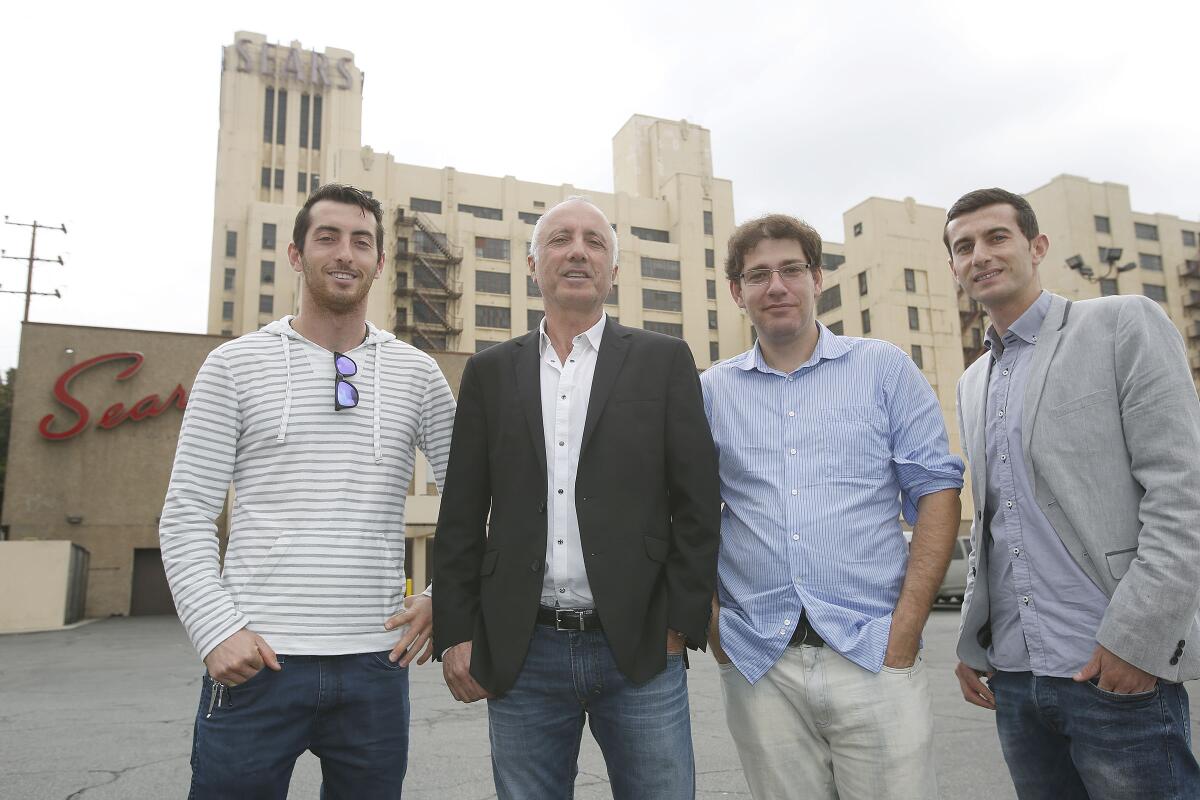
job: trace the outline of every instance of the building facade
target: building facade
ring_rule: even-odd
[[[242,32],[224,49],[208,330],[212,334],[240,335],[297,308],[300,284],[285,255],[295,216],[310,192],[324,182],[345,182],[371,192],[385,207],[387,261],[381,287],[371,294],[368,317],[426,351],[474,352],[531,330],[543,316],[543,303],[529,275],[526,256],[534,223],[545,210],[571,195],[585,195],[605,212],[619,235],[621,271],[605,310],[624,324],[656,330],[686,339],[700,367],[745,350],[751,343],[749,326],[726,291],[718,291],[721,259],[734,221],[732,183],[712,176],[710,131],[688,122],[633,116],[613,140],[614,192],[604,192],[459,172],[451,167],[435,168],[401,163],[361,142],[362,74],[350,52],[330,48],[322,52],[272,44],[259,34]]]

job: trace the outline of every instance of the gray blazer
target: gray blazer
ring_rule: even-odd
[[[1039,505],[1075,561],[1110,598],[1097,637],[1097,642],[1129,663],[1170,682],[1200,677],[1200,407],[1180,335],[1158,304],[1142,296],[1114,296],[1072,303],[1055,294],[1039,334],[1024,401],[1022,428],[1025,464]],[[985,407],[991,357],[987,352],[967,369],[958,383],[958,418],[964,450],[970,465],[975,513],[972,528],[972,547],[957,650],[960,660],[978,670],[988,670],[989,608],[986,523]]]

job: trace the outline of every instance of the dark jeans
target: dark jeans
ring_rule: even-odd
[[[1188,697],[1184,685],[1160,682],[1152,691],[1123,696],[1102,690],[1092,683],[1077,683],[1069,678],[1040,677],[1028,672],[998,672],[988,681],[996,699],[998,733],[1007,764],[1020,800],[1189,800],[1200,796],[1200,768],[1192,754]]]
[[[681,655],[668,655],[666,669],[644,684],[634,685],[618,671],[603,631],[569,632],[538,625],[535,630],[525,662],[513,688],[503,696],[488,701],[489,725],[494,778],[500,800],[568,800],[573,797],[579,750],[585,716],[604,755],[614,800],[689,800],[695,796],[695,775],[685,671]]]
[[[409,719],[408,670],[390,663],[387,652],[336,656],[278,656],[283,669],[278,672],[265,668],[245,683],[232,688],[220,688],[205,675],[195,725],[191,764],[193,773],[190,798],[255,799],[286,798],[295,760],[307,749],[320,759],[323,779],[321,798],[335,799],[400,798],[407,762]]]

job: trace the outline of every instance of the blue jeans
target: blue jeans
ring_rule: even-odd
[[[535,629],[522,670],[510,692],[488,701],[489,727],[494,778],[499,800],[568,800],[573,797],[579,750],[585,716],[604,755],[614,800],[690,800],[695,795],[695,774],[685,670],[682,655],[668,655],[666,669],[644,684],[634,685],[618,671],[603,631],[570,632],[539,625]]]
[[[996,672],[988,682],[996,698],[998,733],[1007,764],[1020,800],[1181,800],[1200,797],[1200,768],[1192,754],[1188,697],[1184,685],[1159,682],[1152,691],[1123,696],[1102,690],[1092,683],[1077,683],[1069,678],[1041,677],[1028,672]]]
[[[295,760],[307,749],[321,760],[323,799],[400,798],[407,762],[409,719],[408,670],[390,663],[386,652],[336,656],[278,655],[282,671],[265,668],[243,684],[232,688],[221,687],[205,675],[195,725],[191,764],[193,775],[189,799],[206,798],[286,798]]]

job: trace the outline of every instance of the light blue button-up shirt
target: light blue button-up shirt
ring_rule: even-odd
[[[990,327],[986,339],[992,356],[986,404],[986,504],[990,546],[988,576],[992,641],[988,657],[994,668],[1004,671],[1030,671],[1041,676],[1070,677],[1088,662],[1096,646],[1095,638],[1109,600],[1071,556],[1039,506],[1025,465],[1022,437],[1024,397],[1039,331],[1050,307],[1051,295],[1043,291],[1034,304],[1017,319],[1002,338]]]
[[[945,422],[934,390],[910,358],[895,346],[879,340],[837,336],[820,324],[814,356],[790,374],[769,368],[758,347],[713,366],[701,376],[706,411],[718,451],[723,508],[719,567],[720,633],[722,647],[742,674],[753,684],[781,657],[804,609],[814,629],[838,652],[865,669],[878,673],[885,655],[892,616],[906,572],[908,550],[898,517],[915,522],[917,501],[925,494],[963,486],[963,462],[949,453]]]

